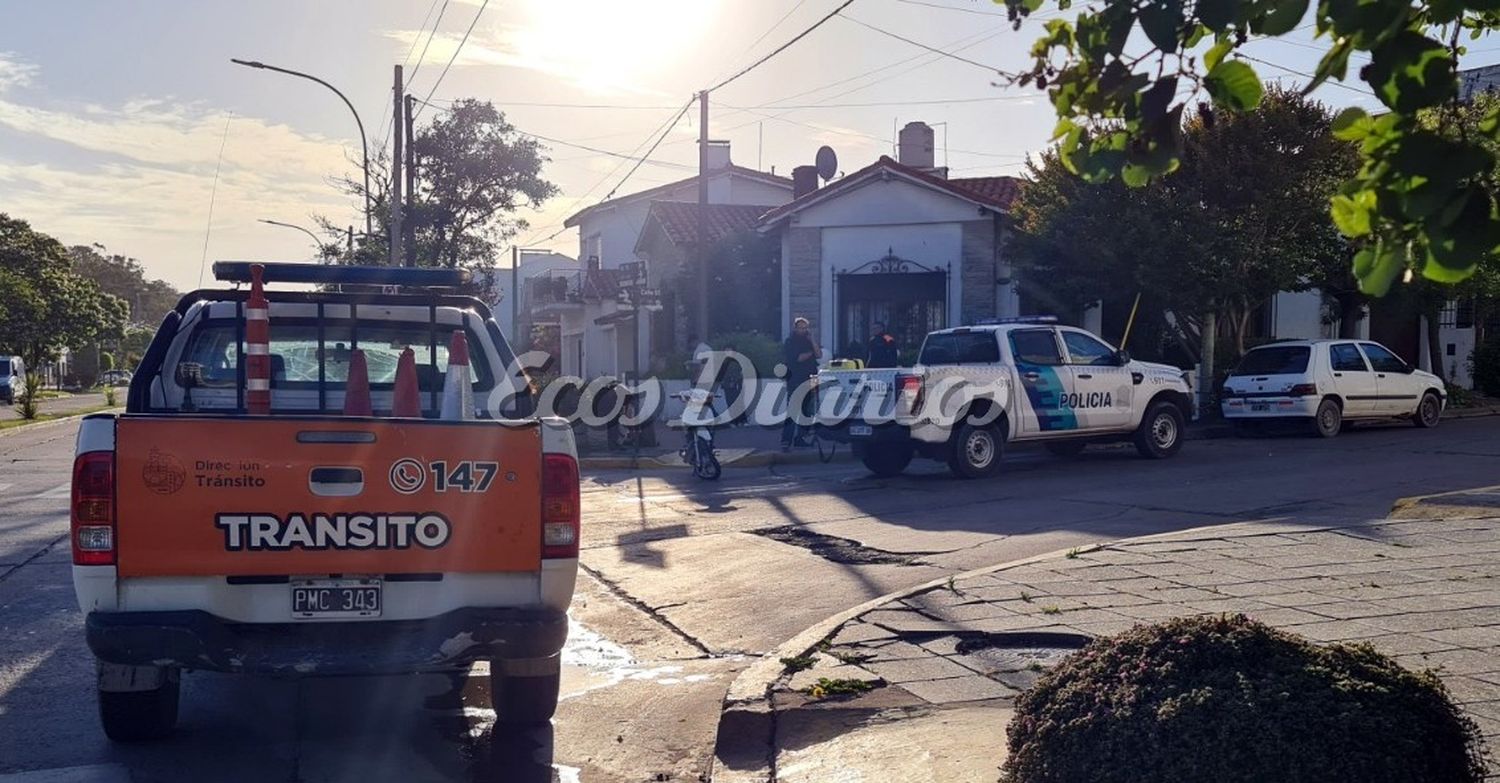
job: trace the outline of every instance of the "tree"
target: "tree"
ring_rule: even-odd
[[[504,243],[529,224],[513,214],[523,207],[536,207],[557,193],[557,188],[541,176],[545,149],[535,140],[520,134],[491,103],[467,98],[454,103],[417,132],[412,144],[417,161],[417,188],[404,215],[404,237],[416,265],[473,268],[493,264]],[[344,230],[325,217],[316,218],[330,239],[324,254],[349,262],[383,265],[388,261],[391,187],[389,159],[383,151],[372,160],[371,199],[375,212],[376,236],[360,238],[352,258],[344,248]],[[339,187],[363,203],[365,186],[361,180],[343,179]]]
[[[1023,276],[1075,307],[1121,292],[1141,292],[1147,302],[1171,313],[1190,353],[1203,355],[1205,330],[1229,336],[1236,354],[1245,351],[1253,315],[1281,290],[1303,290],[1322,283],[1322,272],[1329,267],[1347,268],[1350,250],[1338,235],[1323,204],[1354,164],[1351,146],[1333,137],[1328,109],[1295,93],[1274,88],[1255,110],[1234,115],[1205,106],[1183,122],[1181,164],[1174,175],[1133,189],[1116,180],[1093,187],[1070,174],[1061,149],[1044,155],[1014,210],[1019,231],[1012,250],[1033,273]]]
[[[33,230],[26,222],[0,213],[0,352],[20,355],[27,365],[29,373],[55,358],[62,347],[78,348],[102,337],[120,334],[125,322],[127,306],[119,298],[103,293],[97,284],[75,272],[62,245],[54,238]],[[38,385],[28,378],[26,397],[32,398]]]
[[[122,299],[129,309],[128,323],[155,326],[165,314],[174,309],[182,294],[165,281],[148,278],[144,266],[136,259],[117,254],[110,254],[104,246],[96,243],[92,245],[74,245],[66,250],[75,273],[94,281],[103,292]]]
[[[1486,173],[1494,168],[1495,154],[1480,141],[1500,134],[1500,106],[1487,107],[1472,136],[1452,136],[1422,126],[1421,113],[1457,99],[1456,65],[1463,31],[1473,40],[1500,26],[1500,4],[1494,0],[1323,0],[1313,9],[1312,22],[1328,47],[1304,93],[1331,79],[1346,80],[1351,54],[1365,51],[1372,61],[1357,72],[1389,111],[1376,117],[1350,107],[1333,124],[1340,137],[1359,143],[1362,166],[1329,200],[1329,210],[1342,233],[1361,244],[1352,267],[1362,292],[1379,296],[1409,268],[1436,282],[1453,283],[1472,275],[1480,261],[1500,253],[1500,219],[1495,190],[1486,186]],[[1204,90],[1217,108],[1239,112],[1255,108],[1263,97],[1262,81],[1240,48],[1253,39],[1286,35],[1302,24],[1310,0],[1099,0],[1084,7],[1074,20],[1050,19],[1032,49],[1032,68],[1011,78],[1014,83],[1048,90],[1059,119],[1055,132],[1064,166],[1094,183],[1117,177],[1136,188],[1179,168],[1184,151],[1179,122],[1185,108]],[[1044,5],[1044,0],[994,0],[1005,4],[1015,26]],[[1131,40],[1145,43],[1143,54],[1124,53]],[[1058,0],[1059,10],[1071,8],[1072,0]]]

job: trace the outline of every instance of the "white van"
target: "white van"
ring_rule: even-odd
[[[0,355],[0,404],[11,404],[25,392],[25,366],[20,356],[8,356]]]

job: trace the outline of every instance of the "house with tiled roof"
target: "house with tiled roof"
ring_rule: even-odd
[[[586,282],[589,270],[619,270],[623,282],[615,299],[593,297],[592,304],[580,293],[556,305],[562,326],[563,372],[588,377],[648,373],[653,356],[672,350],[673,346],[655,346],[652,334],[672,334],[677,311],[663,309],[660,285],[666,277],[636,251],[656,204],[677,205],[655,208],[655,226],[667,219],[681,242],[696,236],[696,223],[689,229],[682,213],[697,209],[698,178],[693,176],[594,204],[566,218],[564,225],[579,231],[579,258],[585,269],[578,282]],[[734,225],[748,224],[743,216],[754,212],[753,218],[792,199],[792,182],[787,178],[732,164],[727,143],[711,142],[707,150],[708,201],[715,216],[721,208],[733,214]],[[723,227],[715,223],[710,236]]]
[[[898,142],[899,160],[883,156],[871,164],[818,188],[816,176],[804,177],[794,170],[795,198],[761,216],[756,230],[779,239],[782,281],[780,299],[784,334],[793,317],[807,317],[827,356],[855,354],[881,323],[905,351],[915,351],[928,331],[990,318],[1020,315],[1020,299],[1012,268],[1004,254],[1008,212],[1023,183],[1014,177],[949,178],[945,169],[934,166],[932,128],[918,121],[901,129]]]

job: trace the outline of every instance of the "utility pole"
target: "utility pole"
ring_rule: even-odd
[[[699,91],[700,113],[698,200],[697,221],[697,311],[698,339],[706,343],[709,338],[708,273],[707,210],[709,194],[708,151],[709,140],[708,127],[709,117],[708,90]]]
[[[521,300],[519,285],[519,273],[520,249],[518,245],[512,245],[512,254],[511,289],[510,293],[512,314],[513,314],[510,341],[512,345],[516,345],[519,338],[521,312],[520,314]]]
[[[393,106],[393,144],[392,167],[389,192],[390,208],[390,241],[388,264],[393,267],[401,265],[403,260],[402,245],[403,236],[402,213],[403,173],[404,155],[403,134],[405,123],[403,115],[403,88],[402,66],[397,64],[394,69]]]
[[[347,228],[346,240],[347,253],[352,263],[354,256],[354,250],[353,227],[352,225]]]
[[[414,140],[414,109],[416,98],[408,93],[405,97],[404,118],[406,160],[405,158],[406,190],[406,202],[407,216],[411,215],[415,202],[416,180],[416,160]],[[402,222],[405,251],[405,266],[416,267],[415,223],[404,218]]]

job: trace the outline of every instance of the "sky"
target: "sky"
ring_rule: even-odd
[[[470,97],[493,101],[519,130],[551,139],[544,175],[560,187],[561,195],[522,215],[530,224],[517,243],[576,253],[576,233],[562,230],[563,218],[614,191],[623,194],[690,176],[696,166],[697,108],[687,111],[646,163],[626,179],[632,162],[570,144],[626,155],[640,153],[695,92],[737,72],[833,11],[843,0],[488,0],[153,0],[146,2],[0,0],[0,209],[69,244],[95,244],[140,259],[149,273],[185,290],[198,286],[205,259],[307,260],[316,253],[311,240],[299,231],[258,223],[265,218],[313,228],[316,215],[346,226],[361,223],[360,206],[332,186],[337,177],[357,175],[361,145],[354,118],[334,94],[311,82],[229,63],[234,56],[315,74],[345,92],[363,121],[372,155],[389,139],[394,64],[404,64],[410,93],[437,103]],[[1000,7],[987,0],[859,0],[775,58],[711,93],[710,136],[730,141],[734,163],[787,174],[827,144],[837,151],[841,170],[851,172],[892,151],[895,128],[918,119],[936,128],[938,161],[958,177],[1023,173],[1026,156],[1045,149],[1055,118],[1047,101],[1033,92],[1005,85],[994,70],[1022,69],[1042,21],[1012,31]],[[1244,49],[1263,78],[1297,85],[1316,65],[1320,47],[1305,28],[1284,39],[1255,40]],[[1315,95],[1334,107],[1377,104],[1361,85],[1328,84]],[[1462,66],[1500,63],[1500,44],[1480,40]],[[861,25],[860,21],[971,61],[948,58]]]

